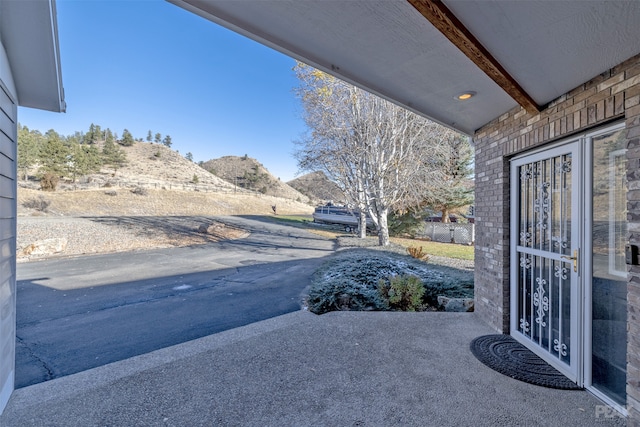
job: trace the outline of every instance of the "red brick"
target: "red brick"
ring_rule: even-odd
[[[567,113],[563,110],[560,110],[548,116],[548,120],[550,123],[555,121],[561,117],[565,116],[566,114]]]
[[[605,119],[605,100],[603,99],[596,104],[596,119],[597,121],[601,121]]]
[[[598,92],[602,91],[611,87],[612,86],[621,82],[625,79],[625,72],[621,72],[617,74],[599,84],[597,88]]]
[[[640,95],[635,95],[637,96],[629,97],[627,96],[625,100],[625,109],[630,109],[630,108],[639,104],[640,104]]]
[[[572,98],[581,93],[585,90],[585,86],[584,84],[575,88],[569,92],[567,94],[567,98]]]
[[[597,88],[593,87],[589,89],[587,89],[578,94],[573,98],[574,100],[574,104],[586,99],[589,98],[597,93],[596,89]]]
[[[625,95],[628,99],[628,97],[632,97],[638,95],[640,95],[640,84],[639,84],[629,88],[625,91]]]
[[[593,96],[585,100],[588,106],[589,105],[596,104],[600,101],[605,99],[611,96],[608,92],[609,91],[602,91],[604,92],[599,92]]]
[[[581,100],[580,102],[576,102],[571,105],[571,106],[566,108],[564,111],[566,115],[572,114],[580,110],[586,106],[586,100]]]
[[[623,93],[619,93],[614,96],[614,115],[624,114],[624,95]]]
[[[614,98],[615,97],[611,96],[605,100],[605,118],[609,118],[614,116]]]
[[[573,98],[569,98],[562,102],[557,105],[558,109],[559,112],[563,111],[570,107],[574,104],[574,100]]]
[[[595,77],[584,84],[585,89],[589,89],[609,79],[610,75],[611,75],[609,70],[607,70],[607,71]]]
[[[635,65],[625,70],[625,77],[628,78],[630,78],[640,74],[640,63],[639,63]]]
[[[566,129],[568,134],[574,130],[574,116],[573,114],[566,117],[567,123],[567,127]]]
[[[640,114],[640,105],[636,105],[626,110],[625,113],[626,116],[629,117],[639,116]]]
[[[587,109],[587,120],[589,125],[597,123],[596,122],[596,105],[590,105]]]
[[[611,69],[611,73],[614,74],[618,74],[616,73],[622,72],[639,62],[637,56],[633,56],[635,57],[630,58],[619,64]]]
[[[583,128],[587,127],[589,123],[588,120],[588,109],[586,108],[582,108],[584,109],[580,110],[580,124],[579,128]]]
[[[549,107],[556,106],[566,101],[568,95],[564,94],[549,103]]]
[[[611,89],[611,94],[615,94],[623,91],[635,85],[640,84],[640,75],[637,75],[633,77],[613,86]]]

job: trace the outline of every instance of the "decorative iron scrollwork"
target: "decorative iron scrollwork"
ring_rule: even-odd
[[[563,249],[566,249],[568,246],[568,241],[565,239],[559,236],[552,236],[551,239],[553,242],[555,247],[559,247]]]
[[[539,277],[535,279],[538,286],[533,296],[533,303],[536,308],[537,306],[536,312],[537,316],[535,320],[538,325],[539,323],[542,327],[546,327],[546,323],[544,319],[546,313],[549,309],[549,301],[547,296],[545,296],[546,291],[545,291],[544,287],[548,282],[544,279]]]
[[[525,165],[520,168],[520,177],[521,181],[526,181],[532,178],[533,176],[532,169],[531,165]]]
[[[531,259],[526,256],[521,256],[520,261],[520,267],[524,268],[525,269],[529,269],[531,266]]]
[[[554,339],[553,344],[554,342],[554,350],[560,354],[562,356],[567,356],[567,348],[566,344],[562,343],[557,339]]]
[[[554,276],[563,280],[566,280],[567,278],[567,268],[558,266],[555,266],[555,271]]]
[[[549,191],[550,184],[547,181],[538,185],[538,189],[539,197],[534,200],[534,211],[539,214],[539,220],[537,223],[538,227],[542,229],[547,229],[548,227],[547,221],[550,204]]]

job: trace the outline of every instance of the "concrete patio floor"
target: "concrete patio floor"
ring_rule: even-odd
[[[0,419],[0,426],[351,426],[555,426],[626,425],[625,421],[604,408],[602,403],[585,391],[562,391],[526,384],[495,372],[476,360],[469,350],[469,343],[474,337],[495,332],[473,314],[457,313],[337,312],[319,316],[300,311],[210,336],[44,383],[17,390]]]

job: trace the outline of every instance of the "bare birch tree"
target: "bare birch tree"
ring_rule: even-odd
[[[444,140],[454,132],[367,92],[298,62],[295,70],[300,82],[298,93],[304,108],[304,118],[309,130],[299,143],[300,148],[296,154],[301,170],[322,170],[340,186],[349,202],[360,212],[360,236],[365,237],[365,213],[369,214],[376,226],[380,245],[389,245],[387,217],[392,209],[400,210],[422,204],[429,189],[442,180],[443,175],[437,159],[441,158],[445,150]]]
[[[351,112],[351,100],[355,95],[353,88],[326,74],[298,62],[295,70],[300,82],[298,94],[305,108],[304,117],[309,131],[300,143],[300,148],[296,154],[300,169],[313,171],[321,170],[340,187],[349,205],[359,213],[359,225],[358,229],[360,237],[366,237],[366,209],[364,190],[365,183],[362,151],[365,143],[356,131]]]

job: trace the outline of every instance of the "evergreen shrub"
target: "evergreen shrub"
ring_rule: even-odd
[[[310,311],[317,314],[338,310],[421,310],[438,307],[437,296],[442,295],[454,298],[473,298],[473,279],[469,277],[469,273],[449,267],[425,263],[409,256],[385,251],[369,249],[350,249],[339,252],[322,266],[315,274],[307,294],[306,303]]]

